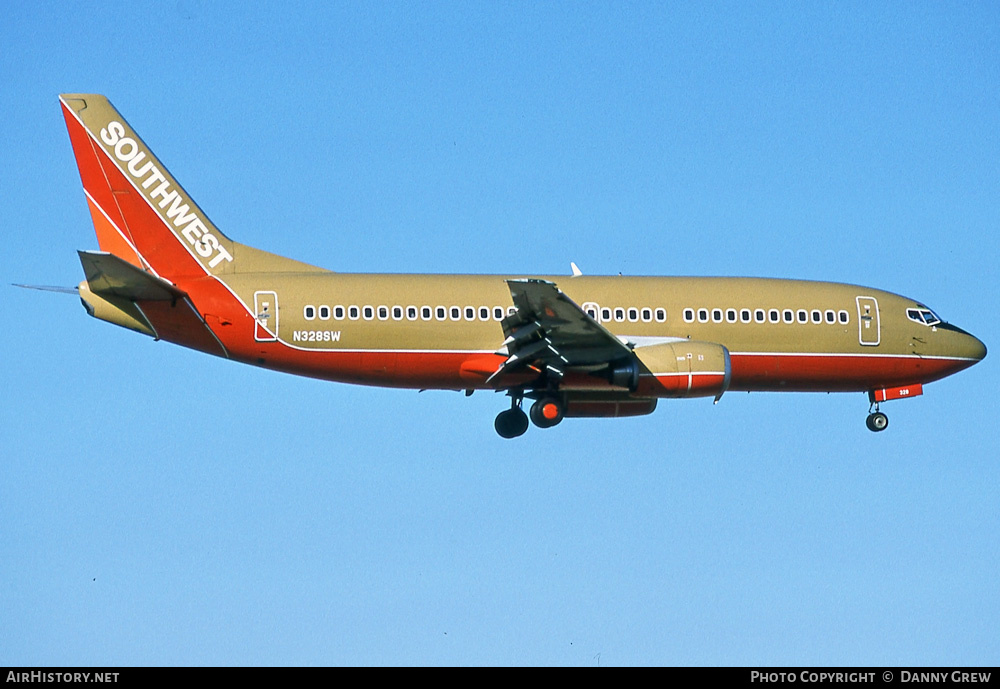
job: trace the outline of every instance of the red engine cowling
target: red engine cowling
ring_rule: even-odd
[[[688,340],[635,348],[634,353],[639,363],[638,380],[632,394],[637,397],[710,397],[720,398],[728,388],[731,380],[731,367],[729,351],[722,344]]]

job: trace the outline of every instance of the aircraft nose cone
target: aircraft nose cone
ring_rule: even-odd
[[[970,352],[969,356],[979,361],[985,358],[987,351],[985,344],[977,338],[969,334],[968,337],[970,341],[968,345]]]
[[[954,329],[960,334],[960,338],[957,344],[957,350],[956,355],[963,358],[973,360],[977,362],[985,358],[987,353],[987,349],[984,343],[970,333],[959,328]]]

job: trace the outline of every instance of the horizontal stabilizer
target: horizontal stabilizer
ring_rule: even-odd
[[[118,297],[134,301],[173,301],[185,297],[186,293],[167,281],[139,268],[111,253],[99,251],[79,251],[78,253],[91,291],[99,295]]]
[[[28,289],[60,293],[73,294],[78,294],[78,289],[75,287],[67,287],[38,285],[31,285],[12,283],[12,286]]]

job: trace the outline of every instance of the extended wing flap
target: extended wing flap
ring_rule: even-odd
[[[91,291],[98,295],[118,297],[134,301],[176,301],[187,294],[169,282],[137,267],[113,254],[99,251],[79,251],[78,253]]]
[[[586,313],[552,282],[535,279],[507,280],[517,311],[503,320],[503,326],[508,337],[519,327],[526,323],[537,322],[547,340],[569,366],[606,363],[630,355],[631,351],[623,342]]]
[[[501,321],[507,339],[504,344],[509,357],[491,377],[491,381],[506,373],[530,365],[543,372],[559,377],[570,367],[602,365],[631,356],[631,349],[587,314],[552,282],[536,279],[507,280],[516,311]]]

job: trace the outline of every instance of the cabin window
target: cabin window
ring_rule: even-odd
[[[698,310],[698,318],[699,322],[704,323],[708,321],[708,310],[703,308]]]
[[[457,321],[461,320],[461,308],[456,306],[452,306],[450,310],[450,316],[453,321]]]
[[[423,306],[421,309],[421,316],[422,320],[430,320],[432,316],[432,311],[431,307],[427,306]]]
[[[466,320],[476,320],[476,309],[468,305],[465,309],[465,316]]]
[[[832,310],[826,310],[825,313],[826,322],[832,324],[836,323],[836,313]]]
[[[651,309],[647,308],[643,308],[641,311],[641,320],[644,322],[650,322],[652,319],[652,313]]]
[[[794,314],[791,309],[786,309],[783,311],[784,321],[787,323],[792,323],[794,320]]]
[[[665,309],[661,308],[657,308],[655,311],[655,320],[660,323],[665,322],[666,318],[666,313]]]
[[[764,323],[766,319],[765,316],[765,311],[761,309],[757,309],[755,312],[755,321],[758,323]]]
[[[403,317],[403,308],[400,306],[392,306],[392,316],[394,320],[401,320]]]
[[[498,306],[493,308],[493,319],[500,322],[504,317],[504,312],[503,307]]]
[[[315,306],[309,305],[304,307],[304,318],[307,320],[313,320],[315,317]]]
[[[780,322],[780,312],[776,309],[771,309],[769,312],[769,319],[771,323],[776,323]]]
[[[436,318],[441,321],[446,320],[447,316],[447,309],[443,306],[437,306],[436,309]]]
[[[639,315],[638,309],[634,308],[629,308],[627,313],[629,322],[637,322]]]
[[[416,306],[411,305],[407,307],[407,319],[412,321],[417,319],[418,311]]]
[[[694,310],[690,308],[683,309],[683,320],[688,323],[694,322]]]
[[[488,321],[490,318],[490,309],[482,305],[479,310],[479,317],[481,321]]]
[[[598,316],[596,308],[592,307],[585,308],[585,313],[590,317],[596,320]]]
[[[369,305],[365,305],[362,310],[362,315],[365,320],[372,320],[374,317],[374,308]]]
[[[334,318],[337,320],[342,320],[345,316],[345,311],[344,306],[338,305],[334,307]]]
[[[359,306],[351,305],[348,310],[349,320],[357,320],[359,317]]]
[[[606,307],[601,309],[601,320],[607,322],[611,320],[611,309]]]
[[[331,315],[330,307],[326,305],[323,305],[318,308],[318,315],[320,319],[325,320],[329,320]]]
[[[839,319],[840,323],[844,324],[848,324],[850,320],[850,316],[848,312],[842,309],[839,313]]]
[[[727,309],[726,314],[726,319],[728,323],[733,323],[737,321],[737,311],[734,309]]]
[[[817,324],[822,322],[822,313],[818,310],[812,310],[812,321]]]
[[[808,323],[808,314],[806,310],[799,310],[797,313],[798,321],[801,323]]]
[[[912,308],[906,310],[907,316],[909,319],[921,324],[931,326],[935,325],[941,322],[941,319],[931,310],[924,308]]]
[[[625,313],[624,309],[619,307],[614,309],[614,317],[615,321],[619,322],[623,322],[625,319]]]
[[[748,309],[742,309],[740,313],[740,318],[741,322],[745,323],[749,323],[751,320],[751,311]]]

